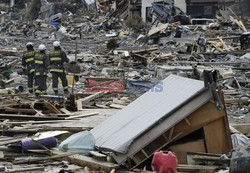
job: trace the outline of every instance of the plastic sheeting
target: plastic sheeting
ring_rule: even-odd
[[[60,151],[69,152],[78,153],[84,155],[89,155],[89,152],[93,150],[94,150],[95,140],[94,136],[90,133],[87,131],[83,131],[85,132],[80,132],[75,134],[71,136],[65,140],[59,145],[59,149]]]
[[[236,133],[237,134],[232,134],[231,136],[233,147],[233,149],[237,148],[238,146],[247,145],[245,144],[250,144],[250,139],[247,137],[245,135]]]

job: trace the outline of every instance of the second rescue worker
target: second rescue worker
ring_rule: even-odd
[[[49,60],[47,55],[46,54],[46,46],[43,44],[42,44],[38,46],[39,51],[35,56],[34,62],[35,66],[35,94],[37,95],[46,94],[47,86],[46,82],[47,78],[49,64]]]
[[[64,63],[67,62],[68,64],[69,60],[65,52],[61,50],[61,46],[59,41],[55,41],[53,44],[54,48],[54,52],[53,50],[49,55],[50,63],[50,71],[52,75],[52,86],[55,94],[58,94],[58,81],[59,77],[61,79],[64,91],[64,93],[68,93],[68,82],[66,76],[65,70],[64,67]]]

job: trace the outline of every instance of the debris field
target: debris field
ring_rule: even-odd
[[[61,1],[57,0],[1,0],[0,5],[0,130],[0,172],[68,173],[123,172],[152,172],[167,173],[167,166],[171,172],[216,172],[221,173],[250,171],[249,165],[250,157],[250,112],[250,14],[247,8],[250,4],[247,0],[204,0],[175,1],[171,0],[65,0]],[[47,83],[47,93],[38,96],[28,92],[27,77],[22,70],[22,58],[28,42],[32,42],[36,52],[41,43],[47,47],[46,53],[53,51],[53,43],[59,41],[70,62],[64,64],[70,93],[64,94],[62,84],[60,80],[58,94],[54,93],[52,85],[52,74],[48,72]],[[157,154],[162,154],[175,160],[170,163],[158,161]]]

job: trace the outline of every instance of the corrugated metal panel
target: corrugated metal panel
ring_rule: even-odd
[[[162,81],[163,92],[148,92],[143,95],[130,104],[119,112],[112,116],[92,130],[91,129],[91,133],[95,136],[96,140],[96,147],[113,151],[121,153],[126,153],[131,142],[150,128],[157,122],[162,119],[166,115],[176,109],[180,105],[184,103],[192,97],[199,92],[204,89],[204,82],[196,80],[185,78],[173,75],[171,75]]]
[[[129,158],[133,158],[136,153],[140,151],[145,147],[150,144],[153,144],[150,151],[147,150],[147,154],[149,155],[153,154],[152,150],[154,151],[159,149],[159,145],[154,145],[155,141],[160,136],[180,122],[201,107],[212,98],[212,93],[208,90],[206,90],[193,98],[187,101],[184,105],[179,108],[173,113],[168,116],[154,127],[149,129],[148,131],[137,138],[136,138],[130,146],[126,154],[114,153],[112,155],[118,164],[123,164]],[[167,139],[166,142],[167,144]]]

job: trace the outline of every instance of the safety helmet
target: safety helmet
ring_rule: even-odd
[[[32,46],[33,48],[33,43],[32,42],[28,42],[26,45],[26,47]]]
[[[46,50],[46,46],[44,44],[40,44],[42,45],[39,45],[38,49],[41,50]]]
[[[54,47],[60,47],[61,45],[59,41],[55,41],[53,44]]]

